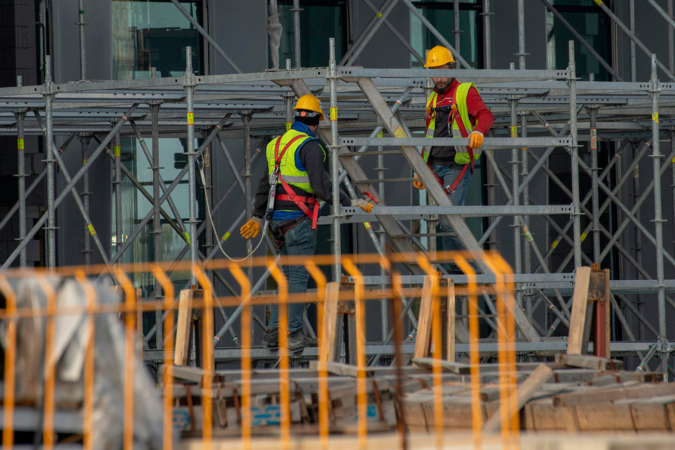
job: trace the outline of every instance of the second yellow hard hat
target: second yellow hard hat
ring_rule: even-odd
[[[303,110],[312,111],[320,114],[320,120],[324,120],[324,116],[321,109],[320,100],[312,94],[308,94],[299,98],[293,110]]]
[[[426,62],[424,67],[428,68],[439,67],[449,63],[454,63],[455,61],[453,56],[450,50],[442,46],[437,46],[428,51]]]

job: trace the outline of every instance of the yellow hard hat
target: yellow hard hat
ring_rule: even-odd
[[[312,111],[320,114],[320,120],[324,120],[324,115],[321,109],[320,100],[315,96],[311,94],[307,94],[299,98],[293,110],[303,110]]]
[[[429,51],[427,55],[426,63],[423,67],[430,68],[442,66],[446,64],[455,62],[454,58],[450,50],[442,46],[436,46]]]

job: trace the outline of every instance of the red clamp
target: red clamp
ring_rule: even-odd
[[[378,202],[379,204],[379,200],[375,198],[373,194],[371,192],[365,191],[361,193],[363,194],[362,195],[366,196],[371,200],[377,204]]]

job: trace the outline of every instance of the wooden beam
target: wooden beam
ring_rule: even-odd
[[[455,333],[456,309],[454,281],[449,278],[447,289],[447,324],[446,347],[446,359],[450,362],[455,362],[455,342],[456,338]]]
[[[603,389],[582,390],[553,396],[553,405],[557,407],[588,405],[614,402],[618,400],[629,399],[636,399],[660,396],[675,395],[675,384],[636,384],[626,387]]]
[[[605,371],[610,370],[614,371],[617,370],[623,370],[623,361],[613,360],[592,355],[579,355],[557,354],[555,359],[557,363],[564,364],[568,366],[584,368],[601,370]]]
[[[418,317],[418,323],[416,339],[415,341],[414,358],[421,358],[429,356],[429,352],[431,339],[432,307],[432,287],[430,277],[425,277],[424,280],[422,293]],[[436,343],[438,346],[440,343]]]
[[[192,309],[191,307],[193,292],[190,288],[185,290],[181,290],[179,299],[178,322],[177,320],[175,347],[174,360],[174,365],[187,365],[189,354],[189,347],[192,313]]]
[[[541,364],[517,389],[512,395],[517,397],[510,399],[509,404],[516,402],[517,407],[516,414],[525,405],[534,394],[553,374],[553,370],[545,364]],[[486,423],[483,428],[483,432],[497,432],[501,427],[501,408],[505,408],[509,406],[500,403],[500,410],[494,413]]]
[[[571,355],[576,355],[587,354],[588,350],[588,342],[590,334],[587,335],[586,330],[590,330],[590,323],[587,324],[588,300],[588,294],[591,272],[591,267],[579,267],[576,269],[575,284],[573,295],[573,302],[570,322],[567,353]]]
[[[470,365],[461,363],[440,360],[440,365],[444,371],[449,371],[461,375],[470,375]],[[430,370],[433,369],[434,363],[439,361],[433,358],[421,357],[419,358],[413,358],[412,363],[419,367],[425,368]]]
[[[358,367],[354,365],[346,364],[335,362],[330,361],[326,363],[326,369],[328,373],[340,376],[345,376],[357,378],[358,374]],[[313,370],[319,370],[319,361],[309,361],[309,368]],[[371,370],[366,370],[366,376],[373,376],[373,371]]]
[[[451,207],[452,203],[415,147],[403,147],[401,152],[425,186],[429,196],[435,200],[437,205]],[[376,113],[382,121],[383,125],[392,136],[399,137],[406,137],[401,124],[391,111],[388,105],[370,78],[358,78],[357,83]],[[476,251],[479,255],[483,250],[462,217],[455,214],[442,215],[449,223],[459,239],[467,250]],[[475,263],[481,273],[490,273],[490,271],[482,260],[476,258]]]
[[[326,285],[324,299],[324,311],[322,331],[320,346],[320,360],[327,362],[335,360],[335,349],[336,333],[338,316],[337,312],[338,308],[339,286],[339,282],[331,282]]]

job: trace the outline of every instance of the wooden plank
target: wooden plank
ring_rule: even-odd
[[[635,427],[637,431],[662,431],[660,432],[672,431],[667,405],[661,404],[632,404],[630,407],[632,414]]]
[[[340,376],[357,377],[358,373],[358,368],[354,365],[340,363],[336,362],[328,361],[326,363],[326,369],[328,373],[333,374]],[[319,361],[310,361],[309,368],[315,370],[319,370]],[[366,376],[372,376],[373,372],[366,369]]]
[[[576,268],[575,285],[573,295],[573,301],[569,331],[567,353],[577,355],[586,354],[588,350],[588,338],[585,338],[586,322],[588,306],[588,294],[591,272],[591,267],[580,267]],[[586,344],[584,347],[584,340]]]
[[[611,370],[623,370],[623,362],[616,360],[612,360],[605,358],[592,355],[564,354],[556,354],[556,362],[569,366],[582,368],[602,370],[604,371]]]
[[[432,289],[430,277],[425,277],[423,287],[418,317],[418,321],[417,334],[415,342],[415,347],[413,357],[416,358],[421,358],[429,356],[431,337],[432,305]]]
[[[456,355],[455,352],[455,342],[456,338],[455,333],[456,325],[455,327],[456,317],[456,303],[454,281],[450,279],[451,280],[447,280],[447,324],[446,347],[446,359],[450,362],[455,362]]]
[[[335,348],[338,314],[337,315],[338,308],[339,286],[339,282],[331,282],[326,285],[324,299],[324,313],[321,339],[320,360],[326,362],[335,360]]]
[[[579,428],[582,432],[586,431],[608,431],[612,430],[631,431],[635,430],[630,405],[625,404],[621,405],[609,404],[599,404],[597,405],[584,405],[575,407]]]
[[[611,402],[624,399],[637,399],[658,396],[675,395],[675,384],[636,384],[631,386],[625,387],[605,389],[596,389],[580,391],[557,395],[553,397],[553,404],[558,407],[563,406],[569,406],[590,405]]]
[[[553,370],[545,364],[541,364],[517,389],[517,391],[511,395],[517,397],[509,401],[516,401],[518,412],[523,406],[532,396],[553,374]],[[501,412],[497,412],[486,422],[483,428],[483,432],[497,432],[501,427]],[[507,407],[506,405],[502,404],[499,409]]]
[[[191,306],[193,293],[191,289],[187,289],[185,290],[181,290],[179,299],[178,322],[177,320],[175,347],[174,360],[174,365],[186,365],[188,360],[191,323],[192,310]]]
[[[470,365],[461,363],[440,360],[440,364],[443,370],[452,372],[461,375],[470,375]],[[432,370],[434,365],[434,358],[413,358],[412,362],[419,367],[423,367]]]

